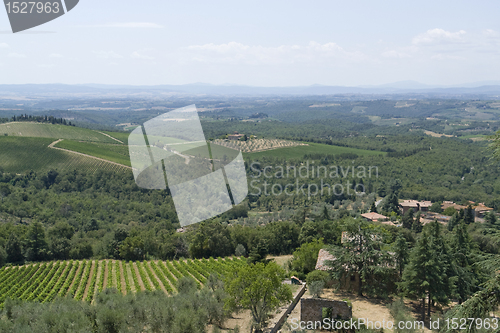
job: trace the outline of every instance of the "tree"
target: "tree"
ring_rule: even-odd
[[[319,298],[323,292],[324,286],[324,282],[322,281],[313,281],[310,285],[309,283],[309,288],[308,288],[310,293],[313,297],[314,298]]]
[[[290,264],[291,270],[295,271],[300,279],[304,279],[307,274],[315,269],[316,264],[318,257],[319,250],[325,247],[322,239],[318,239],[311,242],[302,244],[300,248],[294,251],[292,260]]]
[[[266,265],[262,263],[251,264],[236,268],[231,272],[228,273],[225,279],[225,285],[226,291],[229,296],[226,301],[226,308],[232,308],[239,307],[251,310],[252,320],[251,332],[262,332],[271,312],[275,311],[280,305],[292,299],[292,294],[288,285],[282,283],[285,277],[285,271],[275,263],[272,262]]]
[[[216,221],[210,222],[203,222],[199,224],[190,244],[189,251],[192,256],[196,258],[204,257],[207,258],[211,256],[214,257],[222,257],[232,255],[234,252],[234,246],[231,240],[231,235],[227,227]]]
[[[422,224],[420,221],[421,215],[421,211],[417,212],[417,213],[413,222],[412,229],[415,233],[419,233],[422,232],[423,225]]]
[[[470,297],[473,293],[477,284],[477,281],[473,267],[474,263],[472,253],[472,241],[468,232],[467,231],[467,227],[464,222],[460,222],[455,229],[454,238],[453,236],[452,243],[451,258],[453,258],[452,265],[453,270],[456,277],[455,290],[455,294],[460,304]]]
[[[372,225],[365,221],[352,219],[347,221],[345,227],[347,235],[341,246],[334,246],[329,248],[329,252],[335,257],[335,261],[325,263],[331,267],[334,278],[340,281],[356,274],[359,275],[358,295],[362,296],[364,291],[368,291],[371,293],[377,293],[384,289],[386,281],[388,281],[387,276],[390,272],[389,263],[393,260],[388,252],[382,249],[382,234]],[[364,285],[365,281],[371,281],[370,285]],[[372,289],[368,290],[369,286]]]
[[[442,202],[434,202],[429,209],[432,212],[440,213],[442,212],[441,203]]]
[[[7,261],[11,263],[15,263],[24,261],[24,256],[22,252],[21,242],[20,242],[18,237],[17,236],[14,232],[11,232],[11,233],[8,240],[6,245]]]
[[[493,212],[488,212],[487,214],[486,212],[485,219],[486,225],[491,228],[496,228],[500,229],[500,225],[498,224],[498,220]]]
[[[250,251],[249,256],[247,260],[250,264],[256,263],[258,262],[265,263],[269,262],[266,259],[267,255],[269,252],[267,246],[266,241],[261,239],[257,245]]]
[[[399,205],[398,196],[393,192],[390,193],[390,194],[383,199],[382,206],[381,210],[389,214],[392,212],[399,214]]]
[[[492,271],[492,276],[487,282],[482,285],[482,289],[467,300],[461,304],[456,306],[446,313],[445,317],[451,320],[453,318],[487,318],[491,320],[491,313],[497,310],[500,305],[500,276],[497,272],[500,265],[500,260],[498,257],[494,257],[481,263]],[[451,325],[442,325],[441,333],[453,333],[458,331],[451,326]],[[463,332],[470,333],[477,332],[476,325],[467,325]]]
[[[41,261],[47,259],[49,255],[48,250],[48,245],[45,236],[45,232],[43,226],[40,222],[34,222],[30,225],[29,229],[26,242],[26,258],[30,261]]]
[[[3,203],[4,197],[7,197],[11,192],[9,185],[4,183],[1,183],[0,186],[0,196]]]
[[[396,264],[399,273],[399,277],[401,278],[403,274],[404,269],[408,261],[409,255],[409,249],[408,244],[404,236],[400,234],[399,233],[394,243],[394,249]]]
[[[471,206],[472,205],[467,205],[469,206],[465,209],[464,216],[464,220],[465,224],[469,224],[474,223],[474,217],[473,210]]]
[[[235,255],[239,257],[244,256],[246,256],[246,252],[247,253],[245,248],[242,244],[238,244],[236,247],[235,251]]]
[[[459,212],[455,212],[449,220],[447,226],[447,227],[449,231],[453,231],[453,230],[458,223],[461,222],[461,221],[459,217]]]
[[[144,243],[142,239],[138,236],[129,236],[124,240],[120,246],[120,255],[122,259],[129,260],[140,260],[144,259],[145,255],[144,248]]]
[[[444,241],[440,233],[440,225],[436,220],[425,227],[416,246],[412,251],[410,257],[410,261],[404,270],[403,275],[403,281],[400,285],[407,296],[418,298],[422,299],[422,316],[425,321],[425,305],[426,297],[428,300],[428,315],[430,318],[430,310],[431,302],[436,301],[442,304],[447,304],[447,296],[450,292],[450,283],[447,274],[450,274],[448,253],[445,247]]]
[[[320,220],[330,220],[330,217],[327,206],[325,205],[323,208],[321,215],[319,217]]]
[[[377,212],[377,211],[376,207],[375,202],[372,202],[370,209],[370,212]]]
[[[413,226],[414,220],[414,212],[412,208],[410,208],[403,216],[401,221],[404,228],[409,229],[411,230]]]
[[[3,267],[5,264],[7,260],[7,254],[4,248],[0,246],[0,267]]]

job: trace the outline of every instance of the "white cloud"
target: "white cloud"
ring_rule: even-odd
[[[461,43],[466,42],[464,38],[466,34],[466,31],[462,30],[456,32],[452,32],[437,28],[436,29],[432,29],[422,34],[415,36],[411,42],[415,45],[425,45],[442,44]]]
[[[459,56],[447,54],[443,54],[439,53],[439,54],[434,55],[430,58],[432,59],[439,60],[462,60],[466,59],[466,58]]]
[[[38,67],[43,68],[50,68],[48,69],[53,68],[56,66],[53,64],[39,64]]]
[[[15,58],[27,58],[27,56],[23,54],[12,52],[8,54],[8,57]]]
[[[10,48],[10,46],[6,43],[0,43],[0,49],[3,48]]]
[[[494,30],[490,29],[486,29],[482,31],[482,34],[487,37],[492,38],[498,38],[500,37],[500,33]]]
[[[149,60],[154,60],[154,57],[149,56],[138,52],[139,51],[134,51],[131,55],[130,57],[134,59]]]
[[[80,27],[104,28],[163,28],[163,26],[155,23],[149,22],[124,22],[120,23],[111,23],[95,25],[79,26]]]
[[[409,58],[412,56],[409,54],[404,52],[400,52],[395,50],[390,50],[386,51],[381,54],[383,57],[390,58],[398,58],[402,59],[405,58]]]
[[[273,46],[247,45],[236,42],[231,42],[223,44],[216,44],[212,43],[200,45],[192,45],[183,49],[182,59],[199,62],[212,63],[223,63],[230,64],[243,63],[255,65],[268,64],[279,64],[306,63],[321,61],[326,61],[334,59],[342,59],[348,61],[366,60],[368,58],[364,54],[358,51],[352,52],[347,51],[333,42],[322,44],[313,41],[306,45],[287,45]]]
[[[123,58],[122,56],[118,54],[113,51],[92,51],[96,56],[97,58],[104,59],[118,59]]]
[[[57,53],[53,53],[48,56],[51,58],[63,58],[63,55]]]

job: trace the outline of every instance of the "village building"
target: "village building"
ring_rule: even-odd
[[[245,135],[243,134],[239,134],[236,130],[233,134],[229,134],[228,137],[229,140],[239,140]]]
[[[385,216],[377,213],[375,212],[370,212],[368,213],[361,214],[362,217],[369,221],[374,222],[381,220],[386,220],[389,218]]]
[[[403,201],[399,203],[399,204],[402,209],[402,214],[404,215],[407,211],[411,209],[415,212],[419,211],[426,212],[428,211],[432,204],[432,202],[431,201],[427,201],[407,200],[403,200]]]
[[[475,211],[476,217],[480,218],[484,218],[484,216],[489,212],[491,212],[495,209],[485,206],[485,204],[484,203],[480,203],[474,206],[473,207]]]

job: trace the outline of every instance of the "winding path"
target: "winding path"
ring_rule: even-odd
[[[58,139],[47,146],[50,148],[59,150],[71,153],[76,154],[83,156],[88,157],[102,161],[116,165],[130,169],[133,169],[129,166],[114,162],[104,159],[100,158],[90,155],[74,151],[62,148],[56,147],[54,146],[58,143],[62,141],[63,141],[63,139]]]

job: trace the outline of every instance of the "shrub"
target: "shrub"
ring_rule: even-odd
[[[246,256],[247,252],[245,248],[242,244],[238,244],[236,247],[235,251],[235,255],[239,257],[244,256]]]
[[[308,288],[311,295],[315,298],[319,298],[323,292],[324,287],[325,283],[322,281],[315,281],[311,283]]]
[[[307,284],[312,284],[313,282],[320,281],[325,283],[325,284],[329,282],[331,279],[330,275],[328,272],[317,270],[308,273],[306,279]]]

